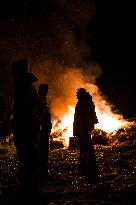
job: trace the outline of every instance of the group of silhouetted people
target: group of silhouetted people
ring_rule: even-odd
[[[48,163],[49,143],[49,137],[51,130],[51,117],[47,102],[46,97],[48,90],[48,85],[44,84],[41,84],[38,93],[33,84],[37,79],[33,74],[29,72],[29,68],[28,63],[26,59],[21,59],[11,64],[11,68],[14,85],[14,98],[13,109],[12,130],[14,137],[14,142],[17,152],[17,157],[20,163],[20,177],[21,187],[22,193],[29,194],[29,195],[37,192],[38,183],[44,181],[44,173],[47,177],[48,170],[47,163]]]
[[[13,109],[12,130],[14,137],[14,141],[17,152],[17,156],[20,163],[20,179],[22,192],[31,194],[36,193],[38,185],[43,185],[48,179],[48,166],[49,144],[49,140],[52,127],[51,118],[51,114],[47,102],[48,84],[41,84],[39,87],[38,92],[33,84],[38,80],[29,70],[29,66],[26,59],[20,59],[12,63],[11,68],[14,85],[14,100]],[[93,183],[97,181],[97,170],[95,153],[91,138],[91,132],[94,128],[94,124],[98,123],[94,104],[91,95],[83,88],[79,88],[77,92],[77,97],[78,101],[75,108],[73,134],[77,139],[80,151],[80,159],[79,157],[82,173],[88,177],[89,182]]]

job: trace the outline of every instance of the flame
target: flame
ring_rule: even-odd
[[[52,133],[56,132],[58,130],[62,130],[63,134],[64,141],[64,145],[67,146],[69,145],[69,137],[72,137],[73,135],[73,126],[74,116],[75,108],[72,106],[68,106],[68,112],[65,114],[64,115],[59,123],[57,122],[59,121],[55,120],[53,122],[53,126]]]
[[[127,126],[128,122],[122,118],[121,120],[119,115],[112,113],[109,114],[100,112],[98,108],[96,108],[96,113],[99,123],[95,125],[95,128],[101,129],[108,133],[113,132],[113,131],[118,129],[124,126]],[[54,120],[53,125],[52,133],[58,130],[62,130],[62,136],[64,139],[64,146],[66,146],[66,148],[69,144],[69,137],[72,137],[73,135],[73,128],[74,114],[75,110],[74,106],[68,106],[68,112],[65,114],[64,115],[59,123],[58,124],[57,120]]]
[[[113,132],[113,131],[118,129],[124,126],[127,126],[128,122],[122,118],[121,117],[123,116],[112,113],[109,114],[105,113],[101,113],[96,107],[96,112],[98,120],[99,123],[95,125],[95,128],[101,129],[108,133]]]

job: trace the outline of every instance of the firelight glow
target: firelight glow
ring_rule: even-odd
[[[118,129],[122,127],[127,125],[127,123],[126,121],[122,119],[118,119],[119,116],[115,114],[109,115],[106,113],[101,113],[96,107],[96,112],[99,123],[95,125],[95,128],[101,129],[107,132],[108,133],[113,132],[113,131]],[[60,122],[58,127],[58,125],[56,126],[54,125],[58,122],[54,120],[53,125],[52,133],[58,130],[62,130],[62,135],[64,138],[64,145],[67,146],[69,145],[69,137],[72,137],[73,135],[73,126],[74,116],[75,108],[73,106],[69,106],[68,108],[68,112],[62,117],[61,122],[61,124]]]
[[[62,133],[64,134],[62,134],[64,138],[64,145],[67,146],[69,145],[69,137],[72,137],[73,135],[73,126],[74,116],[75,108],[73,106],[69,106],[68,108],[68,112],[62,117],[61,121],[62,122],[58,124],[56,120],[53,122],[53,126],[52,133],[58,130],[62,130]]]
[[[96,111],[99,123],[95,125],[95,128],[101,129],[108,133],[113,132],[113,131],[118,129],[122,127],[122,126],[126,126],[127,124],[127,122],[125,120],[117,118],[119,117],[119,116],[113,113],[114,114],[109,115],[106,113],[101,113],[96,107]]]

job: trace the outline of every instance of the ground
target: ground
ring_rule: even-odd
[[[55,205],[119,205],[131,205],[136,204],[135,195],[136,197],[136,144],[135,129],[130,131],[125,135],[121,136],[121,132],[116,134],[116,138],[118,134],[118,140],[114,140],[114,143],[105,146],[101,145],[95,145],[96,156],[97,158],[97,163],[99,171],[99,182],[93,185],[88,183],[86,177],[82,176],[79,170],[79,150],[66,148],[54,149],[50,150],[49,157],[49,181],[39,189],[40,195],[38,204],[42,204]],[[9,204],[16,199],[16,197],[18,186],[18,170],[19,166],[18,162],[16,158],[16,151],[13,142],[8,143],[0,143],[1,178],[0,191],[1,200],[1,205],[5,205]]]

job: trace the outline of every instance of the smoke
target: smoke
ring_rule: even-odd
[[[91,53],[91,46],[87,42],[87,31],[88,25],[91,21],[94,5],[93,1],[85,1],[83,0],[78,3],[72,0],[50,0],[49,2],[53,5],[55,9],[53,13],[49,17],[50,23],[46,32],[45,36],[43,36],[44,42],[41,48],[46,52],[41,54],[39,58],[31,61],[31,65],[33,71],[36,75],[39,80],[37,85],[37,89],[40,83],[48,83],[49,87],[49,92],[48,96],[50,108],[52,113],[53,119],[57,118],[61,118],[67,111],[69,105],[75,105],[77,100],[76,95],[77,89],[81,87],[85,87],[86,83],[92,84],[96,84],[98,79],[101,75],[102,71],[98,64],[92,62],[90,57]]]
[[[96,66],[92,65],[92,67],[88,68],[88,72],[85,72],[85,68],[81,67],[70,67],[63,65],[65,64],[56,63],[56,65],[53,61],[49,61],[45,60],[45,62],[38,62],[40,63],[35,66],[38,66],[38,69],[34,67],[33,68],[35,72],[35,74],[39,80],[37,84],[37,90],[40,83],[47,83],[49,87],[48,99],[53,118],[61,119],[62,116],[67,112],[69,104],[70,105],[76,106],[75,105],[77,101],[76,96],[77,89],[81,87],[86,87],[86,85],[87,81],[89,84],[92,83],[92,85],[96,83],[96,77],[98,77],[101,72],[97,64]],[[89,72],[92,74],[88,75],[88,73]]]
[[[27,1],[27,6],[21,2],[21,5],[13,3],[11,7],[14,12],[0,19],[1,35],[0,33],[1,52],[6,56],[8,51],[7,62],[8,60],[9,65],[16,59],[24,57],[28,59],[32,67],[40,61],[43,62],[44,60],[62,63],[69,67],[73,66],[82,67],[84,62],[86,58],[90,57],[91,48],[87,41],[87,32],[88,26],[92,18],[94,5],[93,0],[90,1],[86,0],[81,0],[77,3],[76,1],[72,0],[52,0],[44,1],[40,0],[36,2]],[[22,16],[18,15],[19,11]]]
[[[81,31],[81,29],[83,30],[86,26],[90,20],[91,15],[92,16],[95,5],[94,0],[89,1],[87,0],[82,0],[78,1],[78,3],[74,0],[50,0],[49,2],[56,6],[57,7],[57,11],[61,11],[61,15],[62,13],[65,17],[66,15],[67,22],[72,25],[78,27]]]
[[[94,102],[97,110],[102,116],[104,112],[104,114],[108,115],[106,116],[111,116],[116,119],[123,119],[123,117],[120,112],[115,105],[111,104],[113,103],[109,101],[106,96],[103,95],[102,92],[101,92],[96,84],[93,84],[85,83],[85,87],[92,96]]]
[[[61,119],[68,114],[69,110],[69,106],[75,107],[77,101],[76,94],[77,90],[81,87],[84,87],[92,96],[94,102],[99,123],[97,124],[97,128],[105,130],[106,132],[110,132],[117,129],[122,126],[126,126],[127,122],[123,118],[123,117],[114,105],[102,94],[97,85],[97,78],[101,75],[101,70],[97,64],[92,66],[88,67],[87,72],[85,72],[85,67],[68,67],[63,64],[57,63],[56,64],[52,61],[46,61],[38,64],[38,69],[34,69],[36,75],[39,79],[37,86],[37,90],[40,83],[48,83],[49,87],[48,100],[52,116],[52,122],[57,121],[61,122]],[[91,73],[88,76],[88,70]],[[71,124],[69,128],[73,125],[71,120]],[[65,123],[63,126],[67,126]]]
[[[93,96],[96,103],[100,102],[98,105],[102,111],[107,106],[97,86],[97,79],[102,75],[102,71],[98,64],[91,61],[91,46],[88,42],[88,27],[93,16],[94,5],[94,1],[82,0],[78,1],[72,0],[49,0],[46,2],[40,1],[39,8],[35,7],[37,12],[36,16],[32,15],[33,12],[30,12],[22,17],[18,17],[14,15],[4,20],[5,21],[0,20],[1,32],[0,38],[1,46],[1,51],[5,57],[8,67],[4,65],[2,74],[5,80],[7,78],[10,86],[8,87],[12,88],[12,81],[9,77],[10,73],[10,64],[19,58],[27,58],[30,65],[30,71],[34,72],[38,79],[37,90],[40,83],[48,83],[49,87],[49,92],[48,96],[50,108],[52,113],[53,119],[62,117],[67,111],[69,105],[76,105],[76,92],[79,87],[86,87]],[[34,11],[34,6],[28,1],[29,10]],[[7,83],[6,80],[2,83],[6,87]],[[98,100],[97,96],[101,96]],[[48,10],[47,12],[46,6]]]
[[[43,77],[42,74],[44,74],[45,83],[54,79],[54,75],[59,76],[60,72],[64,74],[68,72],[66,68],[77,67],[82,67],[86,57],[90,56],[90,46],[86,42],[86,32],[87,26],[91,19],[92,13],[92,1],[85,0],[80,0],[78,4],[72,0],[52,0],[44,1],[40,0],[37,2],[32,2],[28,0],[27,4],[12,2],[9,9],[6,4],[1,4],[1,10],[6,11],[6,15],[3,15],[0,21],[0,26],[1,30],[0,39],[1,46],[0,50],[1,80],[1,90],[6,90],[5,95],[12,95],[12,79],[10,70],[10,66],[12,62],[20,58],[27,58],[30,64],[30,69],[34,72],[38,74],[39,78],[39,82],[41,82]],[[47,69],[43,64],[53,64],[50,72],[45,69]],[[55,71],[56,66],[58,70]],[[50,74],[53,78],[49,77]],[[56,64],[60,64],[57,67]],[[40,65],[41,69],[38,69]],[[48,75],[49,81],[47,78]]]

